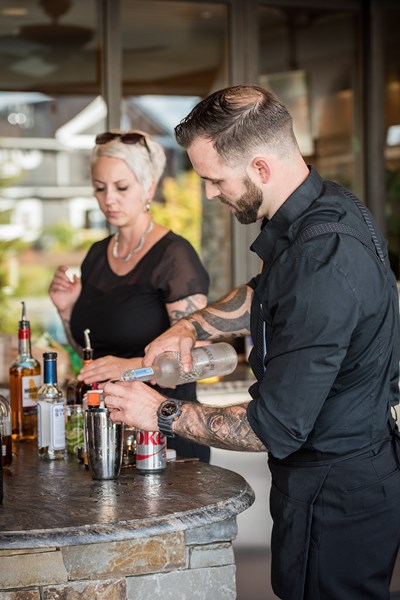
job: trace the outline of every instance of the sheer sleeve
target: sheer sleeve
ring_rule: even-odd
[[[195,294],[202,294],[207,295],[209,287],[209,276],[198,255],[189,242],[180,236],[174,235],[172,240],[164,250],[156,267],[153,272],[152,281],[153,286],[158,290],[162,298],[165,303],[170,303]]]

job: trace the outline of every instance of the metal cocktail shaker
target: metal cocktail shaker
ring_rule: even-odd
[[[115,423],[109,419],[109,411],[104,408],[89,409],[85,411],[85,426],[86,446],[89,470],[93,479],[100,480],[115,479],[119,477],[122,461],[124,425]]]

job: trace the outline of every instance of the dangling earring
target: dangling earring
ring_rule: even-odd
[[[150,202],[148,202],[145,204],[145,208],[146,212],[150,212]]]

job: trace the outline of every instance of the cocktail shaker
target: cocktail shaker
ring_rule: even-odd
[[[124,425],[115,423],[109,419],[109,411],[103,408],[85,410],[85,426],[86,446],[89,470],[93,479],[98,480],[116,479],[119,476],[122,462],[124,429]]]

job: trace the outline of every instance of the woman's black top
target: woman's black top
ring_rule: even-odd
[[[81,266],[82,291],[73,309],[70,324],[72,334],[76,342],[83,347],[85,343],[83,331],[88,327],[95,358],[110,355],[126,358],[140,357],[144,355],[144,347],[171,326],[165,305],[195,294],[208,294],[209,282],[208,274],[191,244],[182,237],[172,232],[169,232],[157,242],[129,273],[122,275],[115,274],[109,266],[107,252],[110,237],[95,243],[89,250]],[[209,461],[209,447],[195,445],[177,438],[168,443],[168,447],[175,447],[178,455],[193,456]],[[196,401],[196,383],[189,383],[173,389],[157,388],[163,394],[179,399]]]
[[[165,305],[195,294],[208,294],[209,277],[198,256],[188,241],[172,232],[168,233],[158,241],[130,272],[124,275],[117,275],[110,268],[107,257],[107,249],[110,237],[93,244],[83,262],[81,269],[82,291],[73,309],[70,323],[72,335],[79,345],[84,346],[84,329],[90,329],[90,336],[95,358],[110,355],[126,358],[143,356],[145,347],[171,325]]]

